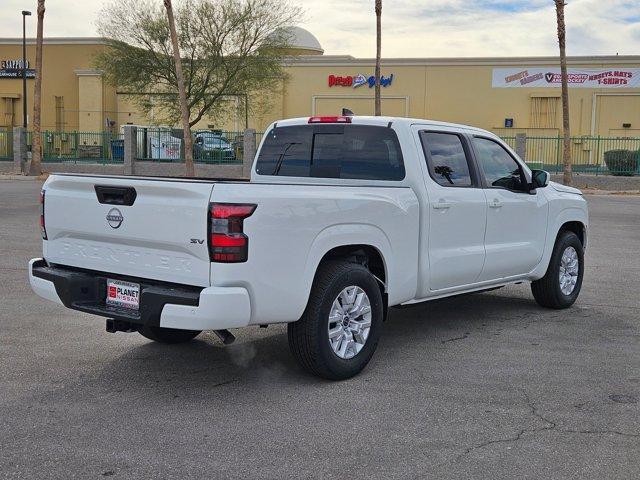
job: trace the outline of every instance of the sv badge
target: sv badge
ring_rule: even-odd
[[[190,241],[191,244],[202,244],[204,243],[204,239],[201,239],[191,238]]]

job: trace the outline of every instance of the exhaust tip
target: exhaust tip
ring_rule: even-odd
[[[236,338],[229,330],[225,329],[221,330],[214,330],[213,333],[215,333],[217,337],[221,340],[224,345],[229,345],[233,343],[236,339]]]

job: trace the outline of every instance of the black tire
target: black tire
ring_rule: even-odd
[[[138,330],[141,335],[151,340],[162,343],[169,344],[174,344],[183,343],[191,340],[201,333],[201,331],[185,330],[147,326],[143,326]]]
[[[313,283],[309,300],[301,319],[288,325],[288,340],[292,354],[303,368],[310,373],[326,379],[339,380],[350,378],[362,371],[370,360],[377,346],[381,332],[384,306],[382,294],[377,281],[366,268],[358,264],[343,262],[329,262],[320,266]],[[347,359],[340,358],[331,348],[328,335],[329,315],[333,303],[342,290],[350,286],[359,286],[367,295],[371,305],[371,325],[369,334],[363,347],[354,357]]]
[[[584,257],[583,246],[579,238],[575,233],[568,231],[561,231],[556,240],[547,271],[544,277],[539,280],[532,282],[531,287],[532,292],[535,299],[538,304],[544,307],[556,309],[564,309],[570,307],[575,302],[579,295],[582,283],[584,271]],[[573,247],[576,251],[578,256],[579,266],[576,284],[572,292],[568,296],[562,292],[559,279],[561,262],[563,252],[569,247]]]

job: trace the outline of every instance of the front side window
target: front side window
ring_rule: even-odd
[[[420,134],[430,174],[435,181],[443,186],[468,187],[472,186],[472,180],[466,154],[460,137],[456,134],[448,133],[424,132],[423,130]]]
[[[502,188],[515,191],[525,191],[526,184],[521,167],[505,149],[495,141],[489,139],[477,137],[473,140],[478,162],[488,185],[495,188]]]
[[[406,176],[399,142],[395,133],[391,128],[365,125],[303,125],[299,126],[278,127],[268,132],[257,159],[256,172],[261,175],[374,180],[402,180]]]

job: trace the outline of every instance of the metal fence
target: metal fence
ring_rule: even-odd
[[[264,136],[264,133],[266,132],[256,132],[255,137],[256,135],[256,150],[257,150]]]
[[[595,174],[633,175],[640,174],[640,137],[571,136],[571,156],[573,172]],[[124,135],[107,132],[64,132],[42,131],[43,162],[121,164],[124,160]],[[193,155],[195,163],[214,164],[242,164],[244,155],[243,133],[217,130],[203,130],[193,132]],[[184,145],[181,129],[161,128],[137,128],[137,160],[184,163]],[[544,169],[552,173],[562,173],[563,136],[526,136],[524,148],[526,162],[532,168]],[[0,161],[13,161],[12,130],[0,130]],[[516,150],[516,136],[502,136],[503,140]],[[32,132],[27,132],[27,142],[29,149],[32,144]],[[264,133],[256,133],[256,146],[259,145]]]
[[[576,136],[571,138],[571,151],[572,171],[580,173],[596,174],[632,175],[640,174],[640,137],[624,137]],[[553,173],[561,173],[563,168],[563,137],[527,136],[525,144],[525,159],[530,168],[543,169]],[[502,139],[515,150],[516,146],[516,137],[506,136]]]
[[[243,132],[235,132],[216,130],[193,131],[193,152],[194,162],[208,164],[242,164],[244,151]],[[162,128],[139,128],[137,130],[136,160],[146,161],[184,163],[184,138],[182,129]]]
[[[0,161],[13,161],[13,136],[12,131],[8,130],[0,130]]]
[[[124,135],[108,132],[73,132],[45,131],[41,133],[42,149],[42,163],[87,163],[110,164],[120,164],[124,162]],[[33,139],[33,132],[27,132],[27,144],[30,151],[32,149]]]

